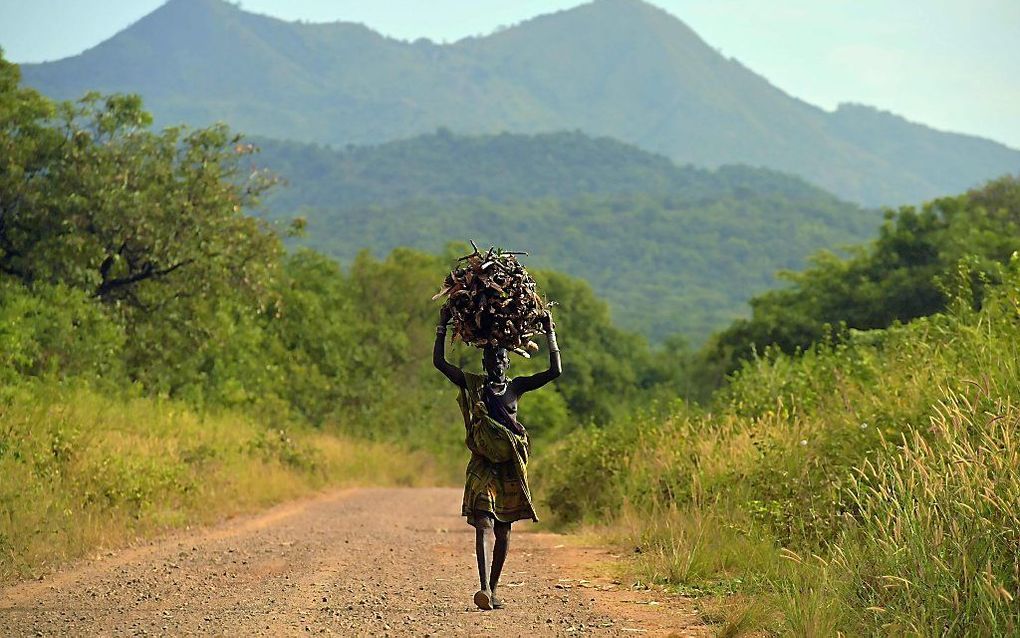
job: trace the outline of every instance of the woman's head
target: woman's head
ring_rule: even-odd
[[[484,348],[483,355],[483,367],[488,377],[493,381],[500,382],[504,380],[510,364],[508,351],[504,348],[498,346],[488,345]]]

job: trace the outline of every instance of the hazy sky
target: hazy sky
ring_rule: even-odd
[[[987,136],[1020,149],[1020,0],[656,0],[652,2],[681,18],[713,46],[740,61],[792,95],[828,109],[845,100],[873,105],[938,128]],[[535,16],[580,4],[579,0],[241,0],[242,8],[291,20],[361,22],[385,34],[402,39],[429,38],[445,42],[479,34]],[[76,54],[102,41],[161,4],[163,0],[0,0],[0,44],[9,59],[18,62],[50,60]]]

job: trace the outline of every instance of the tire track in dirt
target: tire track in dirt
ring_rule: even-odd
[[[44,580],[22,583],[0,592],[0,636],[95,635],[205,635],[474,636],[486,634],[508,636],[708,636],[711,630],[700,624],[690,600],[663,597],[662,593],[630,590],[607,575],[617,558],[607,548],[582,545],[570,536],[527,532],[528,523],[515,526],[501,590],[506,609],[481,612],[470,603],[478,582],[474,573],[473,531],[459,516],[459,489],[349,489],[283,505],[256,516],[238,519],[207,530],[177,534],[60,572]]]

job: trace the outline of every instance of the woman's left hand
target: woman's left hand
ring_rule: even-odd
[[[551,311],[546,310],[541,320],[543,327],[547,333],[552,332],[555,327]]]

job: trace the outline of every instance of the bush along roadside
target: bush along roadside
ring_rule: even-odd
[[[641,549],[635,566],[642,578],[688,594],[709,596],[704,605],[732,636],[753,629],[807,635],[1014,635],[1020,628],[1020,564],[1016,512],[1020,511],[1020,468],[1017,447],[1020,407],[1020,263],[1015,256],[1001,282],[985,290],[979,304],[962,284],[946,312],[882,330],[853,333],[838,343],[820,343],[799,356],[773,352],[748,362],[714,403],[700,412],[686,408],[664,419],[652,416],[617,422],[601,431],[573,433],[538,468],[542,489],[562,524],[588,522]],[[960,280],[971,275],[963,262]]]

